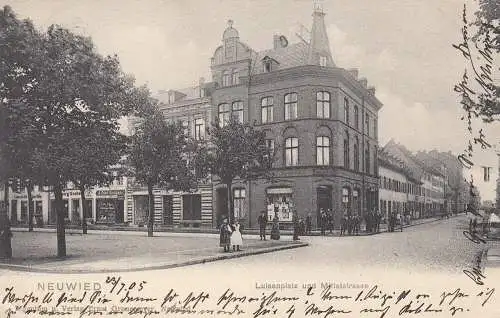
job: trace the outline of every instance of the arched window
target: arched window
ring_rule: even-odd
[[[285,112],[284,116],[285,120],[289,120],[298,118],[297,117],[297,108],[298,100],[297,93],[290,93],[285,95]]]
[[[325,91],[319,91],[321,92],[317,92],[317,98],[316,96],[317,102],[317,117],[320,118],[330,118],[330,93]]]
[[[355,171],[359,171],[360,170],[359,157],[359,140],[358,136],[355,136],[354,149],[354,167]]]
[[[218,105],[218,115],[219,123],[220,127],[224,127],[229,121],[230,117],[230,113],[229,104],[225,103]]]
[[[232,85],[238,85],[240,83],[239,80],[239,73],[237,69],[233,69],[232,71],[231,78]]]
[[[357,105],[355,105],[354,108],[354,127],[357,129],[359,129],[359,109]]]
[[[223,87],[230,86],[231,84],[231,79],[229,71],[225,70],[227,71],[223,71],[222,80],[222,85]]]
[[[330,154],[329,156],[330,150],[330,141],[329,137],[323,136],[318,136],[317,138],[316,147],[316,151],[317,165],[329,165],[330,163]]]
[[[347,169],[351,168],[350,167],[350,158],[349,153],[350,155],[349,135],[348,131],[345,131],[344,138],[344,167]]]
[[[285,166],[297,166],[298,164],[298,138],[296,137],[290,137],[285,140]]]

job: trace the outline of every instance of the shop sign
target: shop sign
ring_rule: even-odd
[[[125,190],[97,190],[96,192],[96,196],[101,197],[114,197],[118,198],[123,199],[125,195]]]
[[[14,199],[26,199],[28,198],[27,194],[23,194],[19,195],[14,195]],[[33,197],[31,198],[36,199],[41,199],[41,195],[39,194],[35,194],[31,196]]]

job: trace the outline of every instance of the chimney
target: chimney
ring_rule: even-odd
[[[359,78],[359,83],[365,88],[367,88],[367,85],[368,83],[366,78],[361,78],[360,80]]]
[[[273,37],[273,45],[274,49],[276,49],[282,47],[281,44],[280,40],[280,36],[279,34],[275,34]]]
[[[370,86],[369,88],[368,86],[368,91],[373,95],[375,95],[375,92],[376,90],[374,86]]]
[[[358,78],[359,73],[358,69],[349,69],[348,71],[354,78],[355,79],[357,80]]]

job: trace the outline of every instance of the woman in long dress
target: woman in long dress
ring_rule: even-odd
[[[279,220],[277,216],[275,216],[273,220],[272,228],[271,233],[271,239],[274,240],[279,240],[280,238],[279,224]]]
[[[230,249],[231,232],[231,228],[228,223],[226,218],[223,222],[223,223],[220,228],[220,246],[224,248],[224,252],[228,252]]]
[[[240,246],[243,244],[241,231],[240,230],[240,225],[238,221],[236,221],[233,226],[234,230],[231,235],[231,244],[233,248],[233,251],[240,251]]]

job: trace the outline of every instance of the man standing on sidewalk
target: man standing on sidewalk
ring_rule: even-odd
[[[311,234],[312,226],[312,218],[310,213],[308,213],[306,217],[305,225],[306,229],[306,235],[310,235]]]
[[[258,217],[258,221],[260,232],[260,240],[266,240],[266,234],[267,218],[266,213],[265,211],[261,211],[261,215]]]

